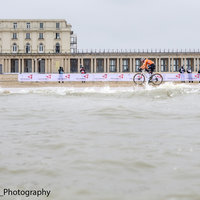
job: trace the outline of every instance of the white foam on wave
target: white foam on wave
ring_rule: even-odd
[[[42,89],[38,89],[30,90],[30,91],[35,94],[39,94],[54,95],[52,94],[60,95],[73,94],[75,92],[74,89],[75,88],[40,88]]]
[[[58,87],[32,88],[1,88],[0,90],[0,94],[8,95],[11,94],[34,94],[53,95],[59,95],[63,96],[69,94],[67,95],[74,94],[110,94],[121,93],[134,92],[136,91],[132,88],[134,87],[112,87],[106,86],[104,87],[85,87],[87,88],[80,87],[82,88],[74,87],[68,88],[70,87]]]
[[[163,84],[159,86],[158,85],[158,89],[162,89],[167,91],[171,90],[172,91],[178,91],[182,94],[187,94],[198,93],[200,88],[200,87],[197,83],[197,85],[192,85],[184,83],[180,84],[175,84],[171,82],[167,82]]]
[[[172,82],[165,82],[165,83],[158,86],[158,88],[162,89],[160,88],[167,89],[181,89],[188,88],[186,89],[192,88],[192,86],[188,84],[184,83],[180,84],[175,84]]]
[[[176,93],[183,94],[188,94],[195,93],[199,92],[200,87],[198,84],[194,85],[184,84],[186,83],[180,84],[175,84],[171,82],[167,82],[163,84],[158,86],[151,85],[147,83],[141,86],[125,87],[111,87],[107,86],[103,87],[85,87],[87,88],[80,87],[82,88],[74,87],[54,87],[32,88],[0,88],[0,94],[7,94],[5,95],[13,94],[32,94],[57,95],[78,94],[107,94],[126,93],[131,93],[135,94],[139,92],[142,96],[142,93],[146,92],[151,93],[158,96],[159,98],[159,94],[167,93],[171,93],[167,96],[172,96]]]

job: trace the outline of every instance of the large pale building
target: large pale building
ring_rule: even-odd
[[[67,53],[76,52],[77,46],[77,38],[71,29],[71,25],[67,23],[65,19],[55,19],[51,20],[41,19],[19,20],[15,19],[7,19],[3,20],[0,20],[0,46],[1,62],[0,60],[1,67],[0,72],[7,73],[35,72],[43,73],[47,72],[48,62],[53,61],[50,55]]]
[[[71,29],[71,25],[64,20],[0,20],[0,36],[1,40],[0,41],[1,53],[61,53],[65,52],[70,53],[70,45]]]
[[[30,73],[58,73],[59,65],[64,68],[65,73],[79,73],[80,67],[81,65],[85,67],[88,73],[132,73],[137,72],[139,67],[141,66],[140,59],[142,57],[152,59],[156,65],[156,71],[161,73],[178,72],[181,66],[185,66],[185,68],[192,68],[192,71],[197,72],[200,66],[200,54],[198,50],[188,51],[177,50],[175,51],[141,51],[137,50],[121,51],[81,51],[77,50],[77,37],[71,29],[73,27],[63,19],[43,20],[45,19],[31,20],[0,20],[0,74],[7,74]]]

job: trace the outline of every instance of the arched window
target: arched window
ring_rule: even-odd
[[[39,53],[43,53],[44,49],[42,42],[41,44],[40,42],[39,47]]]
[[[30,44],[28,42],[26,45],[26,53],[30,53]]]
[[[56,43],[56,53],[60,53],[60,44],[58,43]]]
[[[13,53],[17,53],[17,44],[15,42],[13,45]]]

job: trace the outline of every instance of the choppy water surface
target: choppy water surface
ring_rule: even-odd
[[[177,84],[168,83],[157,87],[145,86],[146,87],[112,88],[107,87],[101,88],[70,88],[0,89],[0,120],[1,124],[0,135],[0,195],[4,188],[30,190],[43,188],[51,191],[49,198],[42,197],[38,199],[79,200],[157,200],[200,200],[200,111],[200,85]],[[5,196],[0,199],[28,199],[21,196]],[[36,197],[29,197],[29,199],[36,199]]]

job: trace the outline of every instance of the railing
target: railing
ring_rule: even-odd
[[[157,54],[161,53],[168,54],[189,54],[200,53],[199,49],[195,49],[191,50],[192,49],[186,50],[188,49],[182,50],[164,50],[158,49],[160,50],[139,50],[141,49],[135,50],[137,49],[131,50],[133,49],[127,50],[128,49],[122,50],[123,49],[119,50],[109,50],[103,49],[105,50],[98,49],[100,50],[94,49],[89,50],[87,49],[75,49],[77,48],[76,44],[75,46],[72,46],[71,44],[70,49],[72,49],[76,51],[70,53],[74,54],[110,54],[127,54],[131,53],[136,54],[152,54],[157,53]],[[36,54],[40,53],[47,54],[53,54],[58,52],[56,52],[35,52],[30,54]],[[59,52],[61,54],[67,54],[71,52]],[[0,54],[12,54],[13,52],[8,53],[4,53],[0,52]],[[26,52],[15,52],[19,54],[23,54]],[[41,38],[40,40],[42,40]]]
[[[109,50],[103,49],[104,50],[98,49],[100,50],[94,49],[95,50],[91,49],[92,50],[84,49],[86,50],[82,49],[78,49],[76,53],[198,53],[200,52],[199,49],[192,49],[194,50],[188,49],[190,50],[184,49],[185,50],[181,49],[170,49],[172,50],[168,49],[167,50],[165,49],[157,49],[159,50],[155,49],[156,50],[150,49],[151,50],[147,49],[146,50],[144,49],[115,49],[117,50],[111,49],[113,50],[107,49]]]

